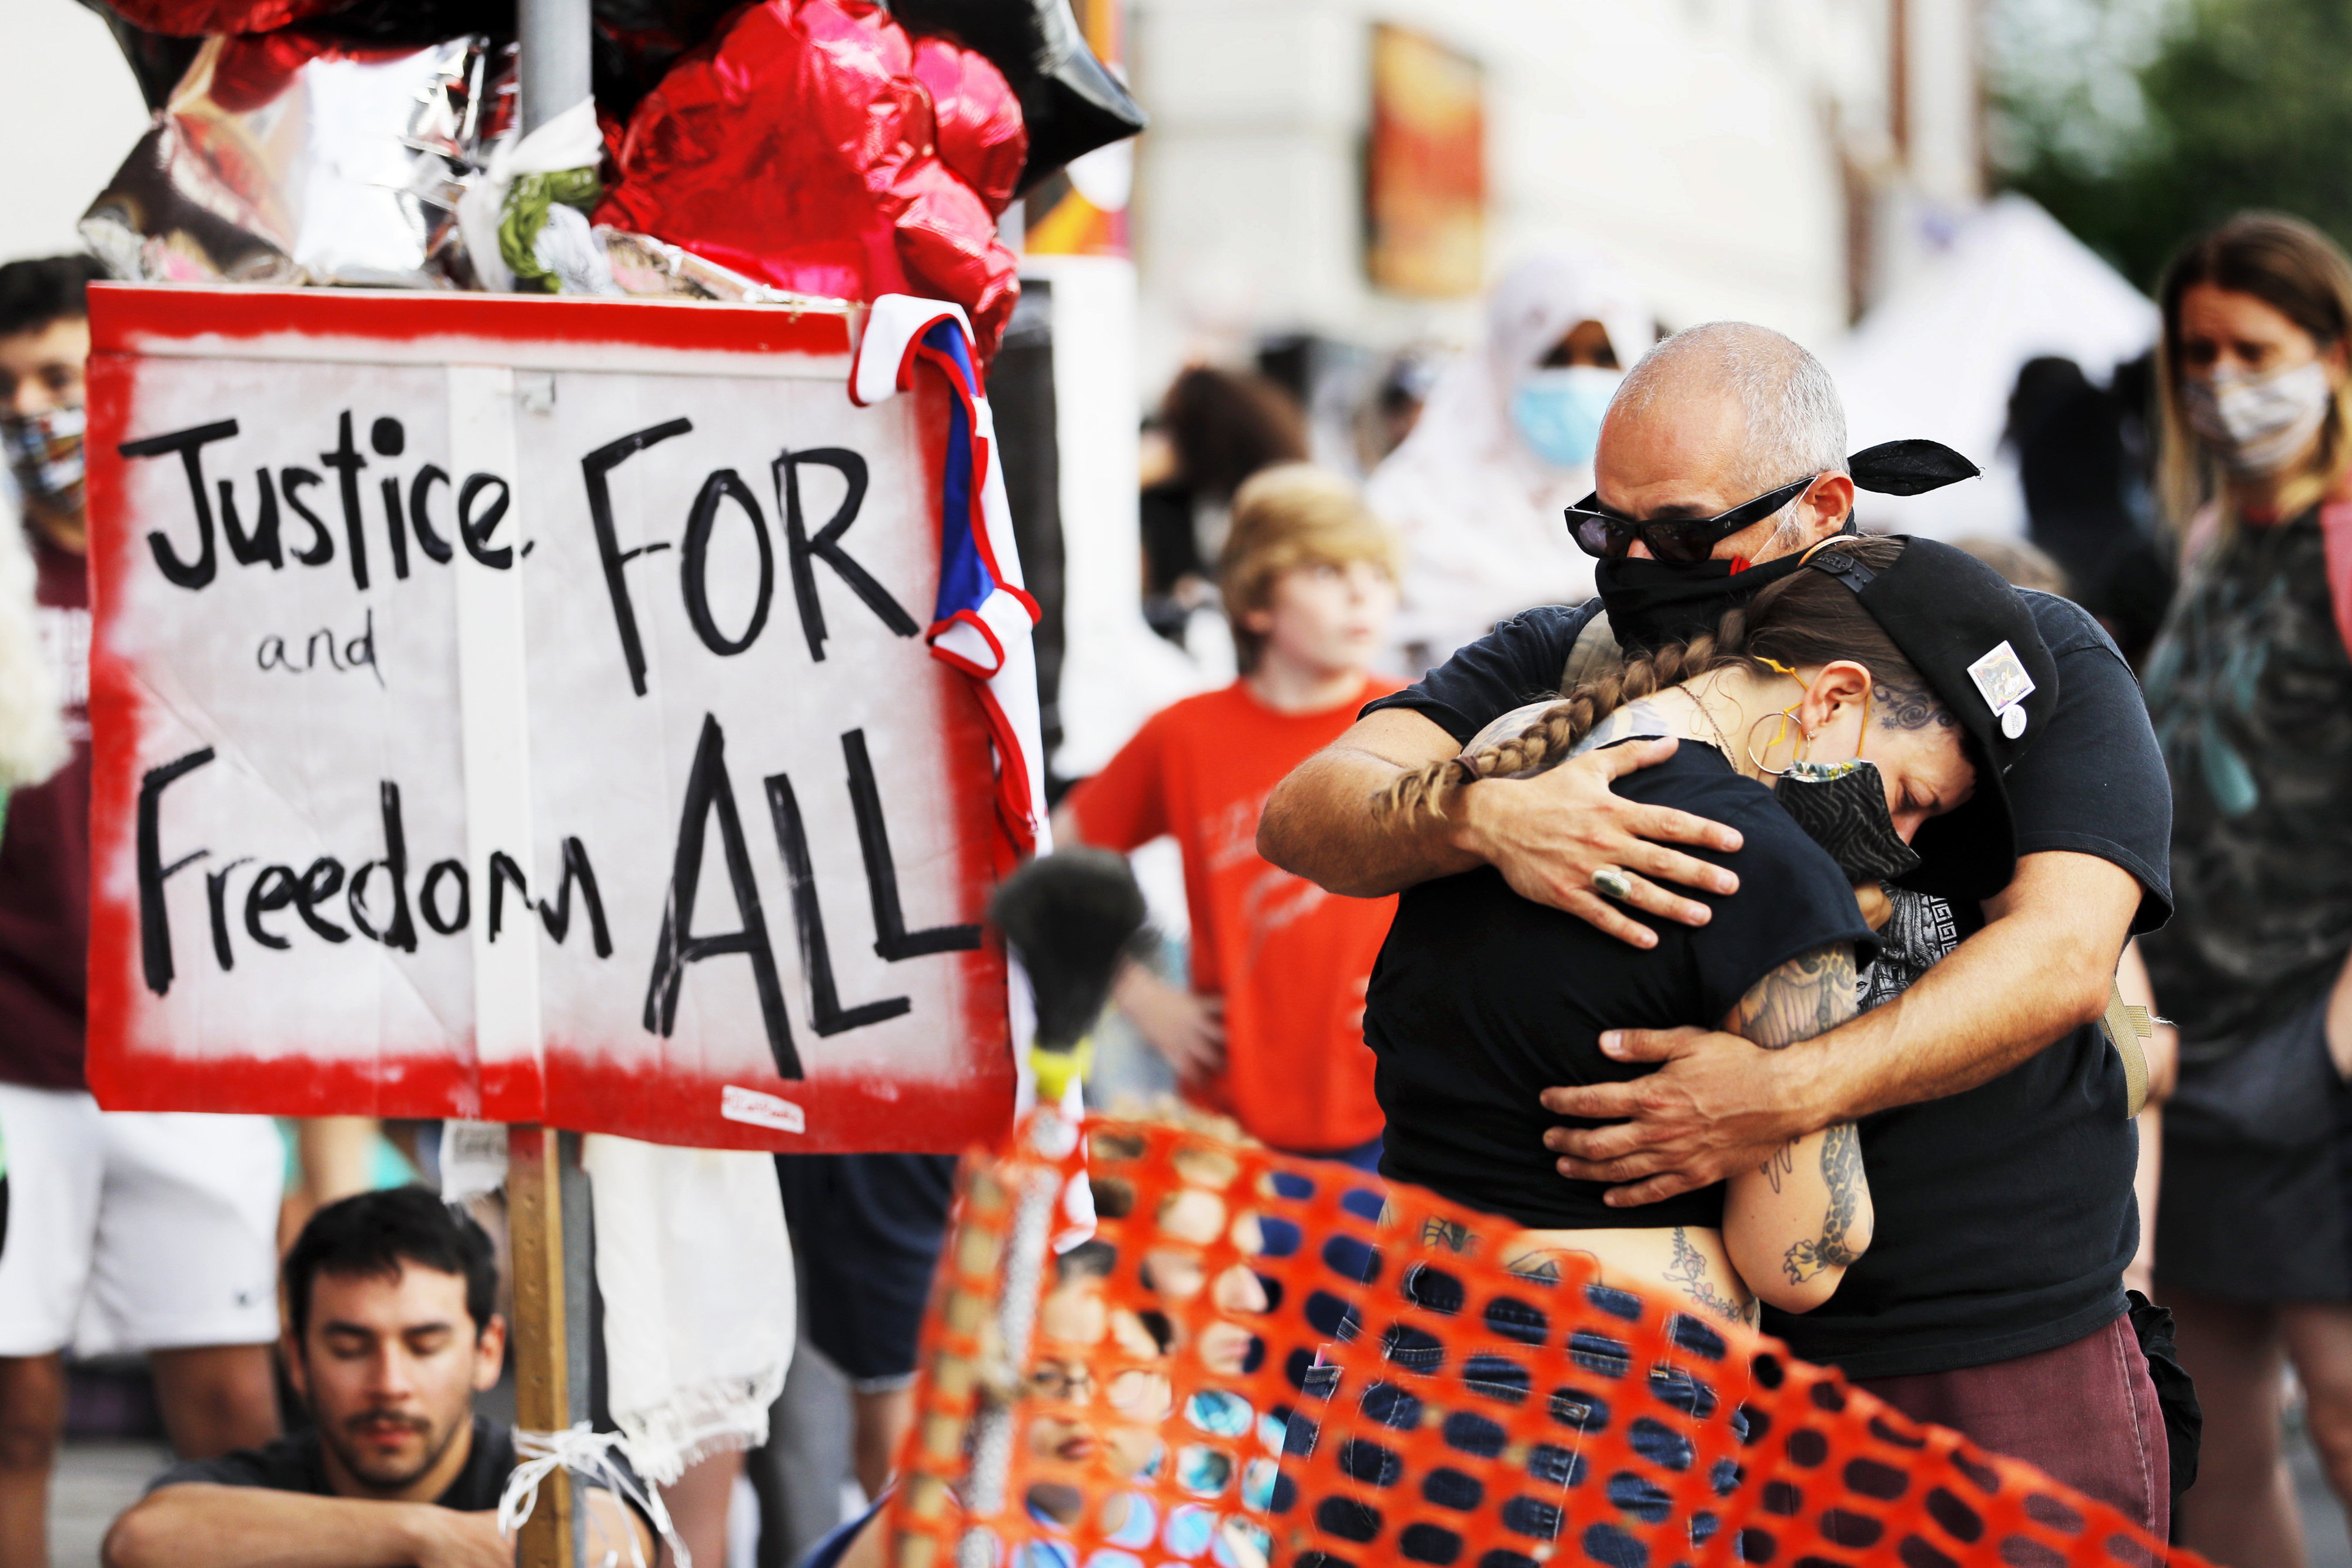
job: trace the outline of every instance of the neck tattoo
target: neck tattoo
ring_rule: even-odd
[[[1735,755],[1723,728],[1716,718],[1703,695],[1695,687],[1685,686],[1680,689],[1704,719],[1714,735],[1716,743],[1727,759],[1737,768]]]

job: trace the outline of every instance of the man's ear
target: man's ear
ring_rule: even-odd
[[[1818,480],[1808,494],[1803,506],[1808,543],[1834,536],[1842,530],[1853,507],[1856,491],[1852,479],[1843,474],[1830,474]]]
[[[281,1328],[279,1349],[287,1378],[305,1406],[309,1405],[310,1398],[307,1363],[300,1342],[295,1336],[292,1326],[289,1322]]]
[[[503,1365],[507,1332],[506,1320],[494,1312],[478,1334],[472,1387],[478,1392],[487,1392],[498,1383]]]

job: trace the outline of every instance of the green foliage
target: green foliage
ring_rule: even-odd
[[[2188,235],[2244,207],[2277,208],[2305,217],[2352,248],[2352,6],[2344,0],[2190,0],[2137,76],[2147,119],[2105,156],[2087,156],[2063,134],[2068,104],[2006,95],[2002,106],[2013,142],[2004,183],[2035,199],[2140,286],[2151,287],[2166,259]]]

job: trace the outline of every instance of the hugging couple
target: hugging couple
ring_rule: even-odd
[[[1602,425],[1593,495],[1567,521],[1599,567],[1597,601],[1528,611],[1390,697],[1282,783],[1261,818],[1260,853],[1339,894],[1402,896],[1369,989],[1364,1022],[1387,1125],[1382,1172],[1497,1217],[1491,1235],[1456,1239],[1539,1277],[1567,1256],[1773,1334],[1906,1412],[2037,1466],[2166,1537],[2173,1489],[2165,1417],[2122,1279],[2137,1249],[2137,1136],[2124,1065],[2100,1029],[2126,941],[2168,917],[2169,786],[2137,685],[2109,638],[2074,603],[2013,589],[1972,557],[1931,541],[1852,534],[1855,486],[1910,494],[1974,472],[1932,443],[1898,443],[1849,457],[1835,385],[1804,349],[1763,328],[1718,322],[1668,338],[1624,379]]]

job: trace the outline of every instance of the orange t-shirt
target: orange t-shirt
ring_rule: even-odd
[[[1396,908],[1394,897],[1363,900],[1334,895],[1260,859],[1254,845],[1260,814],[1271,791],[1297,765],[1350,728],[1360,706],[1399,688],[1396,682],[1368,676],[1360,693],[1339,706],[1311,714],[1282,714],[1262,705],[1242,682],[1178,702],[1153,716],[1100,772],[1077,785],[1067,799],[1086,842],[1126,852],[1166,833],[1181,845],[1192,925],[1192,988],[1223,998],[1227,1071],[1214,1081],[1185,1085],[1188,1096],[1234,1116],[1250,1134],[1283,1150],[1327,1153],[1362,1145],[1385,1124],[1373,1092],[1374,1060],[1361,1034],[1367,982]]]

